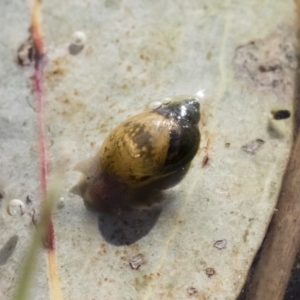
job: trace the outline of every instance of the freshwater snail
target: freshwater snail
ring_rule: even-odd
[[[114,210],[119,207],[130,205],[130,195],[135,191],[146,187],[162,178],[166,177],[180,170],[189,164],[196,154],[200,144],[200,134],[198,126],[200,118],[200,104],[195,96],[177,96],[157,107],[129,118],[117,126],[106,138],[97,154],[91,159],[77,165],[76,170],[85,174],[78,185],[79,193],[87,206],[97,211]]]

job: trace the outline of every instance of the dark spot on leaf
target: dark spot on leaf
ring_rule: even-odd
[[[273,72],[277,70],[281,70],[281,66],[278,64],[274,64],[276,65],[268,65],[270,66],[260,65],[259,67],[259,71],[264,72]]]
[[[203,158],[202,163],[202,168],[203,168],[207,165],[209,161],[209,157],[207,153]]]
[[[284,135],[279,129],[276,125],[275,127],[275,125],[273,121],[269,120],[267,127],[267,130],[271,138],[280,139],[281,139],[285,136]]]
[[[214,275],[215,274],[215,270],[212,268],[207,268],[206,271],[205,270],[207,276],[210,277]]]
[[[188,287],[187,290],[186,290],[189,296],[192,296],[198,293],[197,289],[193,287]]]
[[[34,43],[32,37],[30,37],[24,41],[19,47],[17,51],[17,61],[20,66],[28,66],[33,62],[35,53],[34,52]]]
[[[271,112],[273,116],[274,119],[277,120],[288,119],[291,115],[290,111],[288,110],[276,110],[278,111],[273,111]]]
[[[27,195],[26,200],[26,204],[31,204],[32,202],[31,196],[29,195]]]
[[[83,50],[84,46],[82,45],[71,44],[69,45],[69,49],[68,49],[70,54],[72,55],[76,55],[80,53]]]
[[[1,249],[0,252],[0,266],[5,265],[7,262],[9,258],[13,253],[15,249],[18,242],[18,235],[13,235],[5,244]]]

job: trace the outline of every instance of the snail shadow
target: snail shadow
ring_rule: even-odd
[[[125,245],[129,245],[134,243],[141,238],[149,233],[149,232],[154,226],[158,219],[161,212],[161,208],[156,208],[149,210],[142,210],[134,209],[124,212],[120,215],[108,214],[100,214],[98,219],[98,223],[99,229],[104,239],[109,243],[118,246]]]
[[[162,204],[164,199],[163,194],[160,190],[154,189],[149,186],[149,187],[134,191],[134,193],[130,195],[131,201],[131,205],[126,207],[120,208],[119,212],[109,212],[100,214],[98,220],[98,226],[101,234],[108,243],[118,246],[125,245],[129,245],[134,243],[143,237],[147,235],[157,222],[164,206]]]
[[[190,167],[188,166],[172,175],[148,185],[148,186],[138,190],[132,195],[133,200],[132,203],[134,208],[128,208],[123,210],[118,213],[103,213],[99,214],[98,223],[98,227],[101,234],[108,243],[118,246],[125,245],[129,245],[134,243],[143,237],[147,235],[157,222],[163,209],[167,209],[168,203],[164,203],[164,194],[163,190],[170,188],[177,184],[185,175]]]

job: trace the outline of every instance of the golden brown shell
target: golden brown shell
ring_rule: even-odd
[[[98,210],[102,210],[104,206],[109,205],[116,206],[126,198],[128,191],[145,186],[154,181],[180,170],[192,160],[198,149],[200,141],[200,135],[198,124],[200,119],[199,104],[198,100],[193,97],[178,97],[174,101],[170,103],[149,111],[141,113],[130,118],[118,125],[107,137],[92,162],[86,175],[81,182],[81,194],[85,201]]]
[[[170,140],[169,133],[170,129],[177,130],[177,124],[171,120],[166,119],[162,116],[151,112],[145,112],[128,119],[113,130],[104,142],[98,154],[99,163],[103,172],[114,175],[129,186],[134,187],[144,184],[161,176],[161,168],[165,161],[168,153],[169,141]]]

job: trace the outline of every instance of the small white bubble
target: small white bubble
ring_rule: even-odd
[[[65,198],[64,197],[60,197],[58,201],[57,206],[58,209],[62,209],[65,205]]]
[[[161,107],[162,105],[162,103],[158,101],[154,101],[156,102],[153,102],[149,104],[149,108],[153,110],[153,109],[157,109]]]
[[[18,199],[13,199],[9,201],[7,205],[7,213],[12,216],[15,217],[24,215],[25,213],[26,208],[24,202]]]
[[[162,104],[167,105],[167,104],[171,103],[172,99],[171,97],[164,97],[162,100]]]
[[[85,33],[81,31],[77,31],[73,33],[72,40],[72,44],[79,46],[84,46],[85,43],[87,38]]]
[[[200,98],[204,98],[205,94],[204,95],[205,89],[201,89],[195,94]]]

